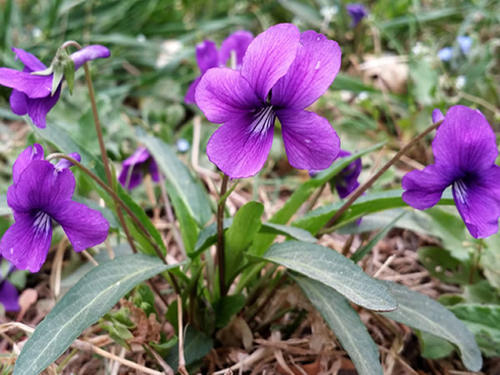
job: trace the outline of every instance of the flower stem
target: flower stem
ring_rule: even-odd
[[[332,232],[336,228],[332,226],[349,208],[365,191],[369,188],[393,165],[410,149],[427,135],[440,126],[442,122],[442,120],[433,124],[400,149],[391,160],[390,160],[376,173],[366,182],[358,188],[333,216],[325,225],[325,229],[319,232],[320,235]]]
[[[217,208],[217,257],[219,272],[220,297],[223,297],[226,295],[225,275],[225,258],[224,237],[224,233],[223,222],[224,216],[225,204],[227,197],[226,193],[228,184],[229,177],[224,174],[223,177],[219,197],[220,197]]]
[[[102,128],[98,114],[97,104],[95,98],[95,93],[87,61],[83,66],[84,68],[85,74],[93,116],[95,126],[102,159],[105,171],[109,186],[114,190],[114,180],[111,171],[103,138]],[[127,225],[122,212],[115,199],[116,212],[121,225],[125,233],[127,240],[135,254],[137,251],[134,242]],[[160,258],[164,258],[162,255]],[[161,254],[160,250],[159,254]]]

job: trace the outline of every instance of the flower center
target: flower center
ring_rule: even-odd
[[[463,204],[466,202],[467,194],[467,189],[466,185],[462,179],[459,179],[453,183],[453,187],[455,194],[455,195],[459,201]]]
[[[266,106],[259,109],[254,113],[252,122],[250,125],[250,133],[258,135],[264,135],[267,131],[274,123],[275,118],[275,114],[272,106]]]
[[[43,211],[39,211],[35,214],[33,223],[34,231],[37,236],[47,236],[49,232],[50,234],[51,224],[51,217]]]

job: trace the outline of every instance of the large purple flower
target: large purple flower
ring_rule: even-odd
[[[160,177],[157,164],[145,147],[138,147],[136,151],[128,158],[122,164],[123,167],[118,179],[121,185],[130,190],[135,188],[142,182],[143,176],[146,172],[149,172],[154,182],[159,182]]]
[[[196,47],[196,55],[197,61],[201,74],[191,83],[185,96],[185,102],[189,104],[195,103],[195,91],[204,73],[210,68],[226,66],[231,57],[231,54],[234,53],[237,67],[241,66],[244,54],[253,38],[253,36],[249,31],[239,30],[228,36],[223,42],[219,51],[217,51],[217,46],[212,40],[206,40],[200,43]]]
[[[495,135],[489,124],[480,111],[457,105],[450,108],[437,132],[432,145],[435,163],[428,166],[421,171],[417,170],[408,173],[402,180],[403,194],[403,200],[410,205],[418,209],[426,209],[435,205],[440,199],[445,188],[451,185],[455,204],[471,235],[476,238],[483,238],[498,232],[498,220],[500,216],[500,167],[494,164],[498,154]],[[433,122],[440,121],[444,117],[439,110],[434,110],[433,115]]]
[[[62,162],[55,165],[45,160],[43,148],[39,144],[34,144],[23,151],[18,157],[13,166],[13,183],[9,188],[7,194],[7,202],[13,211],[15,222],[5,233],[0,242],[0,254],[7,259],[19,269],[27,269],[33,272],[37,272],[45,261],[51,242],[53,221],[59,223],[65,232],[75,251],[81,251],[103,242],[107,236],[109,225],[107,221],[100,212],[89,208],[83,204],[73,201],[72,197],[75,187],[75,179],[71,171]]]
[[[210,122],[224,124],[217,129],[208,142],[207,151],[209,159],[231,178],[242,178],[255,175],[264,165],[271,147],[276,116],[280,121],[286,151],[290,164],[298,169],[319,170],[327,168],[338,155],[340,140],[328,120],[304,109],[316,101],[329,87],[340,68],[341,52],[337,43],[313,31],[299,32],[296,26],[289,24],[279,24],[258,35],[250,44],[243,59],[241,69],[213,68],[204,74],[196,91],[196,102]]]
[[[357,3],[351,3],[346,6],[346,8],[351,18],[351,27],[356,27],[361,20],[369,14],[364,6],[364,5]]]
[[[19,295],[17,290],[15,286],[7,280],[9,274],[16,268],[10,265],[5,275],[0,275],[0,302],[3,306],[6,311],[18,311],[20,308],[18,301]],[[0,263],[2,259],[0,255]]]
[[[13,89],[10,99],[11,110],[18,115],[29,115],[35,125],[40,128],[46,128],[46,117],[48,113],[55,105],[59,99],[61,90],[61,83],[52,96],[52,88],[53,74],[47,75],[35,75],[30,73],[46,70],[47,68],[40,60],[33,55],[21,49],[11,48],[17,57],[24,65],[23,72],[8,68],[0,68],[0,85],[6,86]],[[85,62],[96,59],[109,57],[110,53],[108,49],[100,45],[92,45],[81,49],[70,56],[74,63],[75,70],[82,66]]]

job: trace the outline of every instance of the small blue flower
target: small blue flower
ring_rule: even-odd
[[[438,51],[438,57],[441,61],[445,62],[449,62],[452,59],[453,55],[453,49],[450,47],[445,47]]]
[[[189,150],[190,146],[190,142],[183,138],[179,138],[176,143],[176,145],[178,152],[183,153],[185,153]]]
[[[460,48],[460,49],[464,55],[467,55],[472,45],[472,38],[468,36],[458,36],[457,38],[457,42]]]

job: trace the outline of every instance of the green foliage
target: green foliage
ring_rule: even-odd
[[[177,265],[167,266],[157,258],[139,254],[135,254],[116,258],[112,261],[106,262],[96,267],[88,273],[66,294],[37,327],[33,334],[24,346],[16,362],[14,374],[37,375],[62,354],[79,335],[82,331],[95,322],[112,308],[120,298],[140,282]]]

